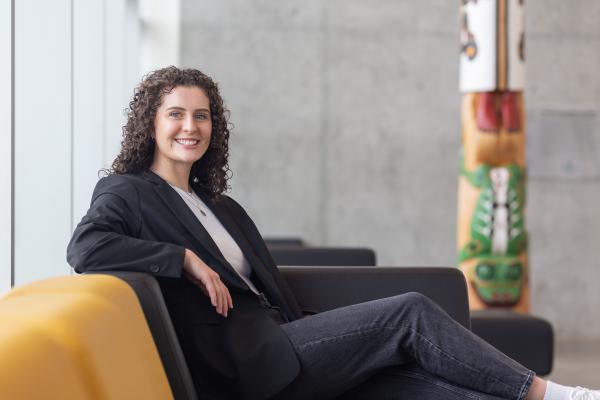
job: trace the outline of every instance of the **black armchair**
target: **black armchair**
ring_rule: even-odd
[[[456,268],[336,267],[288,267],[281,270],[286,280],[302,306],[309,310],[322,311],[384,297],[410,292],[420,292],[435,301],[451,316],[465,327],[469,327],[469,315],[466,285],[463,275]],[[183,354],[158,284],[152,275],[134,272],[103,272],[116,276],[128,283],[137,294],[159,353],[175,399],[198,399],[197,395]]]

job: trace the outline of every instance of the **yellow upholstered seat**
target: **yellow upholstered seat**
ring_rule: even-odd
[[[158,354],[135,293],[126,283],[117,278],[104,275],[87,275],[56,278],[37,282],[15,289],[7,294],[0,302],[0,398],[26,399],[172,399],[171,391]]]
[[[26,328],[17,324],[6,324],[2,322],[0,326],[0,399],[46,399],[50,400],[69,399],[77,399],[86,400],[95,398],[83,375],[84,371],[78,369],[68,353],[52,338],[31,327]]]

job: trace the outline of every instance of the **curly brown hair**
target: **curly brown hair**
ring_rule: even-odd
[[[155,116],[164,95],[169,93],[177,86],[194,86],[202,89],[209,99],[212,128],[211,141],[209,147],[203,156],[192,165],[189,184],[193,187],[213,197],[217,197],[228,189],[227,182],[230,176],[228,161],[229,152],[228,143],[230,134],[228,121],[229,111],[225,107],[217,85],[210,77],[195,69],[180,69],[172,65],[152,72],[145,76],[139,85],[134,91],[133,99],[130,101],[126,124],[123,128],[123,138],[120,152],[113,162],[107,174],[140,174],[148,171],[153,160],[155,148],[155,143],[153,139]]]

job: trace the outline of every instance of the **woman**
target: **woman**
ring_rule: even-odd
[[[141,271],[153,274],[158,280],[201,398],[309,399],[332,398],[345,393],[346,398],[443,399],[600,399],[598,392],[568,388],[543,381],[460,326],[426,297],[413,293],[347,307],[304,318],[299,306],[279,273],[255,225],[238,203],[223,194],[227,188],[229,131],[225,108],[216,84],[198,70],[169,67],[150,73],[136,90],[130,108],[121,149],[108,174],[97,183],[89,210],[73,233],[66,257],[77,272],[111,270]]]

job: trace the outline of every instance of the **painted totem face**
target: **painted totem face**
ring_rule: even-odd
[[[486,304],[498,306],[511,306],[516,304],[520,300],[524,279],[524,267],[519,258],[511,257],[495,257],[480,257],[476,258],[468,274],[468,278],[480,300]]]

